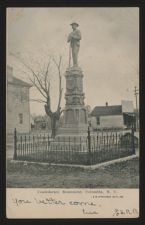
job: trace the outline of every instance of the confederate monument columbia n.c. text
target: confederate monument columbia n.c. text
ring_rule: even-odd
[[[85,107],[84,103],[83,82],[83,73],[81,69],[78,65],[78,56],[80,45],[81,36],[81,32],[78,29],[79,24],[75,22],[74,22],[69,25],[71,25],[73,30],[68,36],[67,42],[70,44],[69,59],[69,66],[66,71],[65,75],[66,79],[66,91],[65,96],[66,102],[64,112],[64,121],[62,127],[60,127],[58,131],[58,135],[76,135],[76,136],[80,135],[87,134],[87,130],[88,118],[86,107]],[[72,54],[73,66],[71,66],[71,65],[71,56]]]

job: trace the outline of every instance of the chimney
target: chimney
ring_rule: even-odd
[[[108,102],[106,102],[106,106],[108,106]]]

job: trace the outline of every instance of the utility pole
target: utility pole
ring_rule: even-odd
[[[138,118],[139,115],[138,108],[138,98],[137,100],[139,93],[139,91],[135,85],[134,89],[134,93],[136,102],[136,127],[138,130],[139,127],[138,120],[139,116]]]

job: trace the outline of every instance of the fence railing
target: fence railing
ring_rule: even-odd
[[[123,157],[135,154],[135,150],[136,144],[134,141],[134,131],[129,132],[125,134],[114,132],[103,133],[103,132],[98,133],[95,135],[90,135],[90,130],[88,127],[87,137],[81,136],[74,136],[76,137],[68,136],[59,136],[54,139],[50,139],[49,135],[44,134],[36,135],[21,135],[17,133],[15,128],[14,135],[14,160],[18,160],[38,162],[75,164],[91,165]]]

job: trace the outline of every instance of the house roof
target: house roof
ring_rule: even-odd
[[[100,116],[115,115],[121,115],[122,113],[122,106],[120,105],[114,105],[112,106],[97,106],[92,110],[91,115],[92,116]]]
[[[13,76],[13,80],[11,82],[9,81],[7,82],[18,86],[31,87],[32,87],[32,85],[28,83]]]

